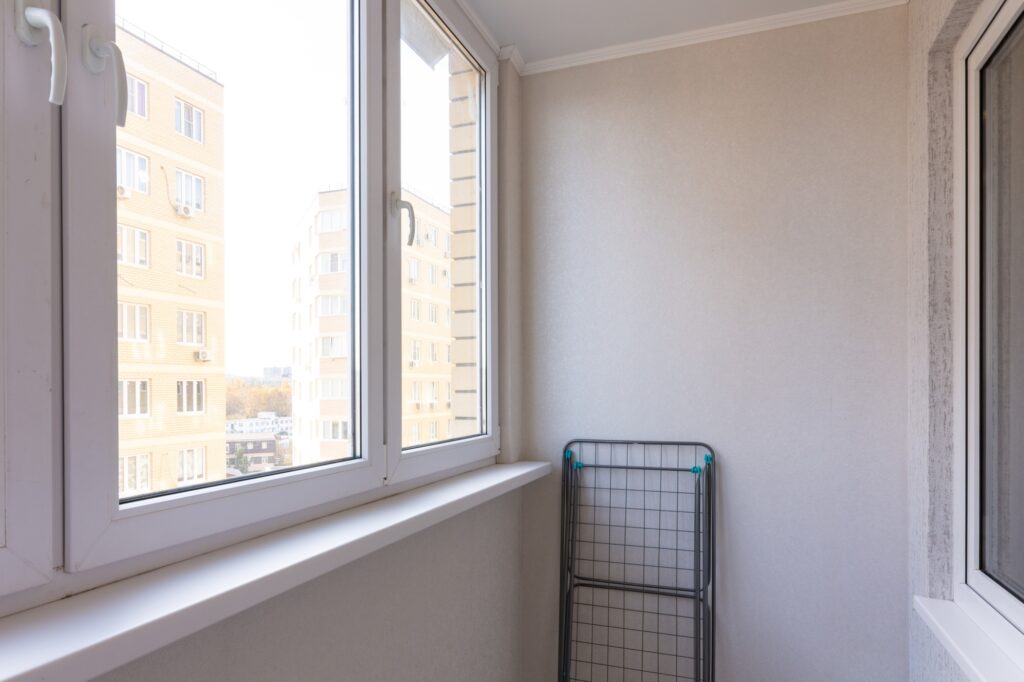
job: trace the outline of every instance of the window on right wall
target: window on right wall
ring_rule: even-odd
[[[958,97],[963,97],[963,119],[958,128],[963,163],[958,165],[958,206],[963,212],[958,243],[965,265],[957,303],[959,355],[966,363],[955,374],[961,386],[957,424],[964,436],[956,440],[963,448],[957,460],[955,489],[962,491],[957,500],[959,520],[955,599],[1015,660],[1024,666],[1024,557],[1024,19],[1024,0],[990,1],[983,6],[956,53],[966,68],[958,76]]]

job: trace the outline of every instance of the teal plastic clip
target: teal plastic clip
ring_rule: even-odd
[[[705,463],[708,464],[712,463],[713,459],[713,457],[710,453],[706,453],[708,454],[705,454],[704,459]]]
[[[580,461],[576,461],[575,463],[574,461],[574,468],[578,470],[584,468],[584,463]]]
[[[698,466],[693,466],[690,471],[694,474],[700,474],[702,471],[702,467]]]
[[[564,456],[566,460],[571,460],[573,455],[573,451],[568,449],[564,452]]]

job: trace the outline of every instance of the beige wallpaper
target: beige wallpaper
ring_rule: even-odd
[[[523,82],[524,453],[555,460],[563,443],[573,436],[705,439],[720,451],[719,682],[798,681],[903,682],[908,670],[906,379],[907,13],[902,7],[528,77]],[[524,493],[524,681],[548,679],[555,669],[558,484],[554,477]]]

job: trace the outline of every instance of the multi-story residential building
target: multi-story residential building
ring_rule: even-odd
[[[452,246],[451,215],[447,207],[435,206],[406,188],[402,195],[413,204],[417,218],[416,236],[413,245],[403,245],[402,282],[402,313],[403,401],[402,442],[405,447],[453,438],[453,357],[454,345],[453,330]]]
[[[294,280],[292,397],[293,405],[294,465],[347,457],[351,452],[350,289],[350,241],[346,190],[320,192],[300,223],[300,235],[293,248]],[[454,392],[455,353],[452,258],[453,242],[448,211],[407,190],[403,196],[413,203],[419,225],[414,245],[403,249],[402,286],[403,408],[403,444],[407,446],[455,438]]]
[[[351,385],[351,240],[347,190],[319,191],[299,223],[299,233],[293,248],[293,363],[291,373],[292,399],[292,465],[301,465],[344,458],[351,455]]]
[[[409,187],[403,187],[403,198],[412,203],[418,222],[413,245],[403,244],[401,272],[402,414],[402,445],[406,448],[480,433],[479,368],[479,238],[477,126],[478,106],[476,72],[458,50],[446,50],[449,72],[449,195],[447,201],[429,200]],[[292,383],[294,430],[293,464],[311,463],[348,456],[351,452],[350,395],[352,386],[349,354],[350,317],[350,247],[348,194],[344,189],[319,193],[300,221],[293,256],[294,333]],[[403,235],[408,228],[407,216],[403,214]]]
[[[126,496],[225,478],[225,464],[223,120],[223,87],[213,72],[135,27],[119,21],[116,38],[124,56],[128,78],[128,114],[126,126],[117,130],[117,231],[120,470],[120,491]]]

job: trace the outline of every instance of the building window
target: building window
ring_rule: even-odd
[[[149,412],[149,380],[132,379],[134,380],[118,380],[118,415],[124,417],[132,417],[147,416]]]
[[[205,447],[189,448],[178,450],[178,467],[177,478],[180,483],[188,483],[201,481],[205,479]]]
[[[431,421],[429,424],[429,438],[431,442],[437,441],[438,437],[438,425],[437,421]]]
[[[318,212],[317,218],[317,228],[320,233],[337,232],[342,230],[344,226],[344,219],[343,212],[339,209]]]
[[[150,488],[150,468],[151,461],[150,454],[138,454],[126,455],[119,457],[118,477],[118,489],[120,497],[126,497],[149,492]]]
[[[347,340],[348,336],[336,335],[324,336],[320,337],[320,356],[329,358],[332,357],[346,357],[348,348]]]
[[[125,265],[130,265],[138,267],[149,267],[149,231],[119,224],[117,228],[117,263]]]
[[[987,632],[1002,620],[1024,633],[1024,498],[1024,431],[1017,427],[1024,419],[1024,299],[1020,295],[1024,283],[1024,205],[1024,175],[1019,173],[1024,161],[1024,79],[1020,68],[1024,60],[1024,20],[1019,19],[1024,0],[1008,0],[980,33],[964,58],[967,83],[955,90],[967,98],[955,106],[966,110],[966,172],[957,173],[957,203],[965,207],[966,225],[955,233],[967,257],[965,286],[955,300],[963,344],[953,356],[966,359],[966,373],[954,368],[953,376],[963,382],[958,405],[967,437],[956,469],[964,516],[955,553],[959,581],[981,598],[975,601],[954,588],[954,597]],[[1024,650],[1023,636],[1016,641],[1016,650]]]
[[[445,234],[443,238],[443,254],[446,258],[451,256],[451,234]]]
[[[411,398],[413,403],[419,403],[421,400],[421,387],[420,382],[414,380],[411,384]]]
[[[117,327],[118,339],[124,341],[144,342],[149,340],[149,327],[150,309],[149,305],[134,303],[118,302],[118,323]]]
[[[348,422],[344,420],[321,420],[321,440],[344,440],[348,439]]]
[[[117,147],[115,156],[116,166],[116,182],[120,192],[122,187],[127,192],[136,191],[142,193],[148,193],[149,172],[148,174],[149,161],[147,157],[121,147]]]
[[[344,311],[343,304],[343,296],[339,295],[323,295],[317,297],[317,308],[321,317],[334,316],[342,315]]]
[[[1018,295],[1024,285],[1024,253],[1017,245],[1024,242],[1024,179],[1017,172],[1024,164],[1024,149],[1008,141],[1024,139],[1024,82],[1015,71],[1024,59],[1024,27],[1015,27],[981,70],[981,106],[980,217],[980,294],[978,340],[980,389],[979,402],[980,569],[1019,600],[1024,600],[1024,506],[1024,433],[1013,425],[1024,422],[1024,369],[1019,360],[1024,357],[1024,298]]]
[[[410,320],[420,320],[420,301],[414,298],[410,300]]]
[[[347,265],[347,261],[341,253],[331,252],[333,253],[323,253],[318,256],[319,273],[324,274],[338,273],[346,271]]]
[[[199,414],[205,412],[205,380],[179,380],[177,383],[177,412],[180,414]]]
[[[127,111],[143,118],[148,117],[148,84],[129,73],[126,78],[127,80]]]
[[[176,194],[175,196],[176,204],[179,210],[186,208],[195,211],[200,211],[204,210],[204,182],[202,178],[182,170],[178,169],[176,172]]]
[[[430,348],[431,362],[435,364],[438,360],[437,344],[434,342],[430,342]]]
[[[436,324],[438,320],[438,308],[437,304],[431,303],[428,306],[428,321],[431,323]]]
[[[343,399],[345,395],[346,382],[342,379],[338,378],[325,378],[319,380],[319,394],[321,399],[327,399],[332,400]]]
[[[205,248],[202,244],[181,240],[176,240],[176,273],[191,277],[202,278],[205,276]]]
[[[196,141],[202,143],[204,139],[204,118],[203,111],[184,101],[177,99],[175,101],[175,130],[180,134]]]
[[[205,313],[195,311],[177,310],[177,343],[185,345],[193,345],[200,346],[205,344]]]
[[[430,264],[428,272],[429,274],[429,282],[432,286],[436,286],[437,282],[437,266],[434,264]]]
[[[414,282],[418,280],[419,276],[419,260],[415,258],[408,258],[408,278],[410,282]]]
[[[415,340],[412,342],[411,353],[411,359],[414,364],[418,364],[420,357],[420,341]]]

